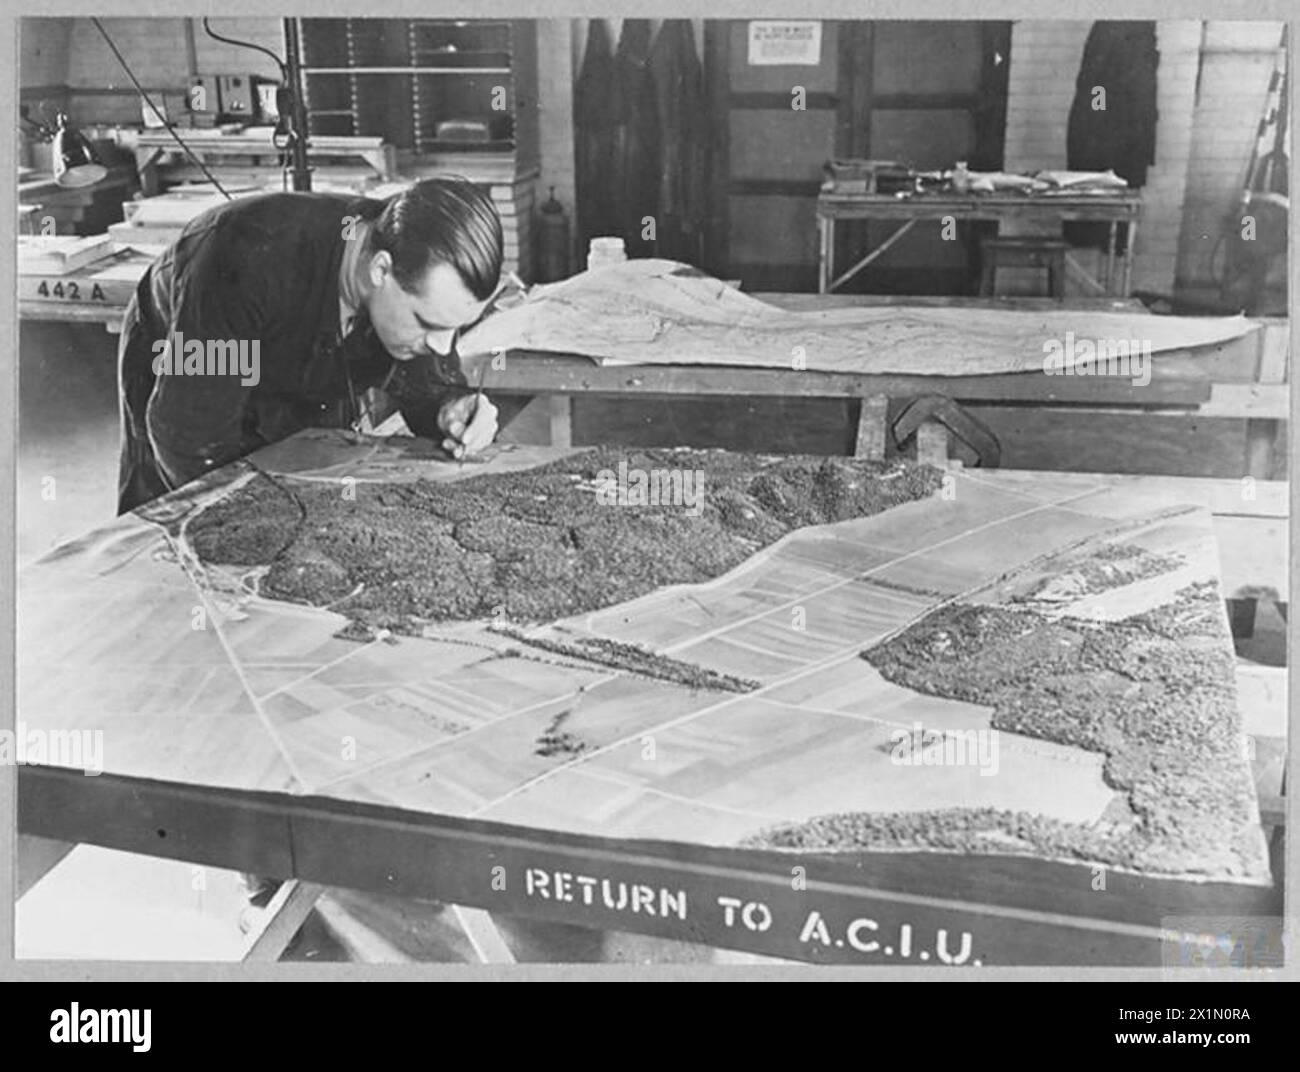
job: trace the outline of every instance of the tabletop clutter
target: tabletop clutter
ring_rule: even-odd
[[[824,179],[820,187],[822,195],[871,195],[904,198],[931,193],[965,193],[988,194],[1003,192],[1061,195],[1095,194],[1104,196],[1128,191],[1128,184],[1112,170],[1096,171],[1043,170],[1032,173],[988,172],[970,170],[965,161],[958,161],[952,169],[922,171],[899,162],[867,159],[832,159],[823,166]]]

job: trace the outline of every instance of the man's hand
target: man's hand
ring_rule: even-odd
[[[469,394],[445,403],[439,411],[438,425],[445,435],[441,446],[457,459],[480,451],[493,442],[498,430],[498,409],[485,395]]]

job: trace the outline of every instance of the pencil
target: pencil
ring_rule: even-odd
[[[483,360],[479,368],[476,379],[475,404],[467,418],[466,427],[471,423],[478,410],[483,394],[483,384],[488,362],[487,360]],[[459,459],[459,468],[463,468],[465,461],[465,451],[462,443],[462,453]]]

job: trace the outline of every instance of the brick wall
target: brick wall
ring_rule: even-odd
[[[1200,23],[1189,20],[1157,22],[1157,44],[1160,54],[1157,82],[1158,121],[1155,161],[1143,190],[1144,208],[1134,253],[1133,288],[1168,292],[1172,289],[1176,272],[1191,133]],[[1024,171],[1066,167],[1068,115],[1075,95],[1075,81],[1091,22],[1023,21],[1013,24],[1008,94],[1005,163],[1007,170]],[[1040,284],[1032,273],[1000,273],[999,290],[1005,281],[1009,292],[1024,291]],[[1100,258],[1091,251],[1077,251],[1074,257],[1094,274]],[[1082,289],[1072,282],[1071,291]]]
[[[19,99],[20,107],[26,107],[33,121],[52,126],[58,112],[68,107],[66,85],[70,45],[70,20],[51,18],[22,18],[19,25]],[[21,137],[18,159],[22,166],[49,167],[48,145],[41,147],[29,127],[20,123]]]
[[[1186,187],[1188,154],[1190,149],[1201,24],[1191,20],[1157,22],[1157,45],[1160,55],[1157,78],[1157,101],[1158,117],[1154,167],[1150,168],[1143,192],[1143,211],[1136,245],[1132,284],[1134,289],[1169,294],[1173,292]]]
[[[30,50],[24,45],[22,85],[37,85],[53,71],[69,88],[69,100],[79,124],[109,123],[140,124],[141,106],[129,79],[98,30],[88,18],[24,20],[46,25],[35,27]],[[179,105],[192,73],[243,73],[278,78],[279,68],[270,58],[252,50],[227,45],[208,38],[199,21],[180,18],[107,18],[100,20],[135,75],[157,103],[164,91],[174,106]],[[284,51],[280,18],[214,18],[213,27],[218,33],[264,46],[282,56]],[[61,64],[48,57],[57,50],[64,52]]]
[[[1156,160],[1143,191],[1144,207],[1135,250],[1133,288],[1165,293],[1208,285],[1221,258],[1211,260],[1227,215],[1234,207],[1243,182],[1282,29],[1282,23],[1170,20],[1157,23],[1159,62]],[[1007,170],[1029,170],[1066,166],[1066,124],[1089,22],[1020,21],[1013,25],[1005,158]],[[999,288],[1021,293],[1042,285],[1033,273],[1000,273]],[[1088,267],[1095,267],[1098,258],[1082,251],[1075,256]]]
[[[279,80],[279,68],[270,58],[252,50],[229,45],[213,40],[204,32],[200,17],[193,18],[198,74],[254,74],[273,79]],[[220,34],[264,47],[283,59],[285,53],[282,18],[249,18],[223,17],[210,19],[213,30]]]
[[[1091,21],[1014,21],[1012,28],[1003,168],[1011,173],[1066,168],[1066,126],[1075,91],[1075,80]],[[1042,271],[1013,269],[998,271],[996,286],[998,294],[1032,294],[1044,292],[1046,284]],[[1001,234],[1059,233],[1059,227],[1014,221],[1001,225]],[[1080,289],[1068,280],[1066,289],[1073,294]],[[1080,256],[1093,269],[1089,255]]]
[[[61,86],[67,81],[71,25],[71,20],[55,18],[22,18],[19,28],[20,66],[20,87],[27,88]]]
[[[575,205],[575,172],[573,102],[572,19],[543,19],[538,21],[538,86],[540,149],[540,173],[537,185],[538,208],[547,199],[551,187],[568,214],[571,240],[576,233],[573,229]],[[576,250],[570,249],[571,268],[577,268]]]
[[[1223,251],[1218,242],[1230,213],[1235,213],[1255,140],[1282,31],[1282,23],[1209,21],[1205,24],[1204,51],[1190,143],[1186,198],[1179,242],[1177,280],[1180,288],[1217,287],[1216,273],[1221,270]]]
[[[1087,21],[1015,21],[1012,29],[1004,160],[1007,171],[1028,171],[1065,168],[1066,164],[1066,122],[1075,92],[1075,80],[1091,23]]]
[[[100,21],[141,83],[148,88],[185,86],[189,70],[185,45],[185,20],[165,18],[105,18]],[[73,19],[71,35],[71,52],[68,81],[71,87],[104,88],[131,87],[128,78],[106,42],[88,18]]]

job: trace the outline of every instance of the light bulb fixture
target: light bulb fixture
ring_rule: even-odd
[[[53,138],[52,156],[55,182],[61,187],[76,188],[93,185],[106,177],[108,170],[98,159],[91,144],[80,131],[67,125],[67,116],[59,111]]]

